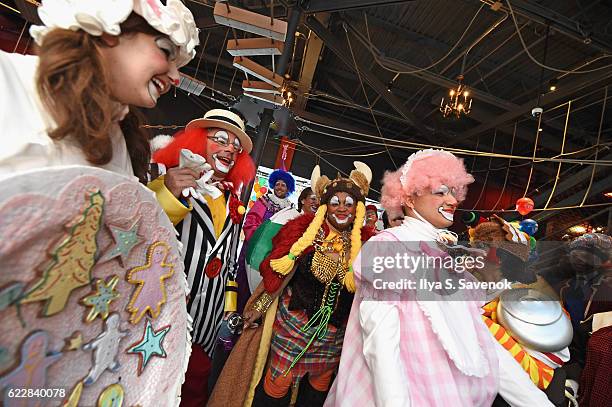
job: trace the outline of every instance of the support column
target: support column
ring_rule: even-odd
[[[288,23],[284,49],[277,65],[275,73],[283,78],[288,66],[293,50],[295,35],[301,16],[302,12],[299,7],[294,7],[291,12]],[[260,117],[260,122],[257,139],[255,141],[251,155],[257,168],[260,164],[268,134],[270,125],[272,123],[274,110],[266,107]],[[242,193],[241,199],[244,203],[248,202],[248,196],[252,188],[252,182]]]

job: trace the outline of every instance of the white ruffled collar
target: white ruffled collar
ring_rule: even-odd
[[[430,238],[435,241],[437,238],[441,230],[434,227],[431,223],[424,221],[418,219],[410,216],[405,216],[402,225],[408,227],[412,232],[416,232],[417,234],[426,236]]]
[[[446,229],[437,228],[423,218],[415,211],[415,213],[419,218],[415,218],[408,216],[404,217],[403,225],[408,226],[411,230],[416,231],[424,236],[427,236],[428,240],[433,240],[444,245],[454,246],[458,241],[458,237],[456,233]]]
[[[279,198],[271,191],[270,191],[266,194],[266,198],[281,209],[283,209],[289,207],[293,205],[286,196],[286,198]]]

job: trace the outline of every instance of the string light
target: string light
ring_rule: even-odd
[[[607,206],[611,205],[608,203],[599,203],[597,204],[575,205],[570,206],[542,208],[534,208],[531,212],[543,212],[563,210],[579,209],[596,207]],[[483,209],[474,208],[476,209],[461,208],[457,208],[456,211],[463,212],[475,211],[479,212],[496,213],[508,213],[519,212],[515,209],[501,209],[497,210]]]
[[[20,14],[22,13],[18,10],[5,4],[1,2],[0,1],[0,5],[9,9],[19,14]]]
[[[492,157],[519,160],[524,160],[540,162],[557,162],[581,164],[594,164],[607,166],[612,165],[612,161],[608,160],[570,159],[559,158],[571,154],[565,153],[552,157],[531,157],[508,154],[494,153],[456,148],[451,148],[444,146],[427,144],[387,138],[336,127],[316,122],[297,116],[294,119],[301,122],[318,126],[342,132],[344,134],[354,134],[360,136],[360,138],[353,138],[337,134],[306,126],[298,127],[301,130],[306,130],[336,138],[356,142],[377,145],[387,145],[392,147],[410,150],[416,150],[425,148],[442,149],[460,155],[468,155],[482,157]],[[381,142],[367,140],[362,138],[381,139]]]

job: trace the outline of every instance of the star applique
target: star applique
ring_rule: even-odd
[[[119,293],[114,290],[119,280],[118,276],[112,276],[106,282],[100,278],[96,282],[97,290],[81,300],[82,304],[92,308],[84,320],[88,323],[92,322],[99,314],[102,319],[106,319],[110,311],[110,302],[111,302],[119,297]]]
[[[3,347],[0,347],[0,366],[2,366],[10,361],[11,356],[7,348]]]
[[[140,375],[152,357],[157,356],[164,358],[166,357],[166,353],[162,346],[162,343],[166,335],[172,327],[167,325],[155,331],[150,321],[147,319],[144,333],[143,334],[143,338],[138,342],[133,344],[127,351],[127,353],[138,354],[139,358],[138,375]]]
[[[101,261],[107,261],[116,257],[120,258],[122,264],[125,265],[130,253],[135,246],[144,241],[137,233],[139,226],[139,222],[140,218],[137,218],[130,228],[126,229],[117,226],[109,225],[109,228],[113,236],[115,244],[111,251],[105,255]]]
[[[75,331],[71,337],[65,339],[66,344],[64,348],[64,351],[68,351],[77,350],[81,348],[83,340],[82,333],[78,331]]]

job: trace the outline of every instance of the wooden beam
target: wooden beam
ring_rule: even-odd
[[[267,83],[276,87],[281,87],[283,82],[283,78],[279,75],[277,75],[272,71],[248,58],[244,57],[234,57],[233,66],[237,68],[242,70],[248,74],[258,78]]]
[[[224,2],[216,2],[213,13],[216,22],[223,25],[269,38],[284,42],[287,31],[287,22],[277,19],[272,22],[270,17],[256,13],[237,7],[232,6]]]
[[[299,76],[298,93],[293,108],[301,111],[306,109],[307,100],[308,98],[304,95],[311,90],[313,80],[319,60],[320,55],[324,45],[323,42],[314,32],[310,31],[306,42],[304,56]],[[320,13],[316,17],[324,27],[328,27],[329,17],[330,17],[329,13]]]
[[[280,96],[267,93],[254,93],[246,91],[244,91],[244,95],[249,97],[270,103],[274,105],[281,106],[283,105],[284,101],[284,99]]]
[[[280,92],[278,88],[266,82],[260,81],[243,80],[242,87],[245,92],[254,93],[265,93],[269,94],[280,95]]]
[[[233,56],[243,56],[272,55],[281,55],[284,48],[284,43],[276,40],[271,40],[268,38],[259,37],[261,38],[248,38],[228,41],[226,49]]]

